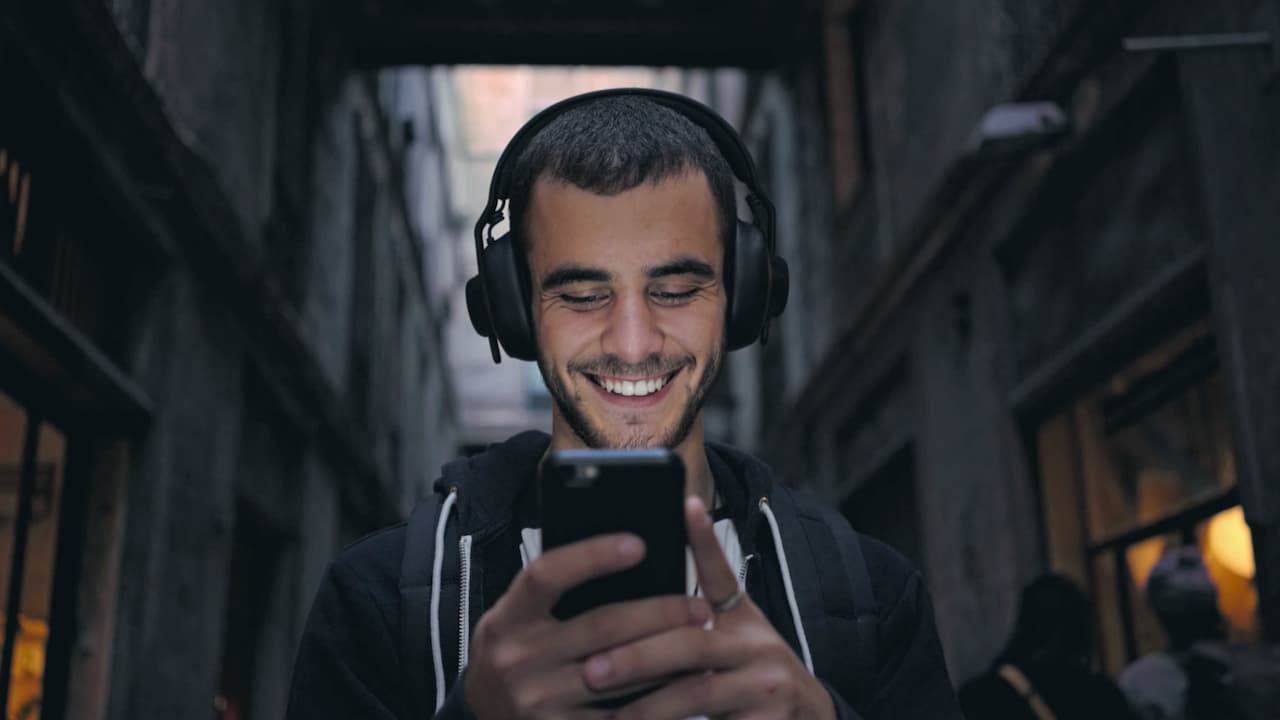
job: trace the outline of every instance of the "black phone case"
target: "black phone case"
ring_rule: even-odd
[[[605,604],[666,594],[685,594],[687,534],[683,519],[684,467],[678,456],[668,450],[577,450],[551,453],[543,465],[539,485],[539,498],[542,515],[543,551],[601,534],[627,532],[637,535],[645,542],[646,554],[640,564],[626,570],[592,580],[567,591],[552,610],[557,618],[566,619]]]

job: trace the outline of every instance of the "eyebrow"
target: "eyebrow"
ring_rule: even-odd
[[[710,264],[692,257],[680,257],[672,261],[645,269],[648,279],[657,279],[677,275],[691,275],[705,279],[711,279],[715,278],[715,272]]]
[[[563,265],[548,273],[541,281],[541,288],[545,291],[580,282],[606,282],[612,279],[612,274],[600,268],[571,265]]]

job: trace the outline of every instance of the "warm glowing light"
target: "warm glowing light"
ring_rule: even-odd
[[[1151,571],[1164,552],[1167,544],[1164,537],[1154,537],[1134,544],[1125,550],[1126,562],[1135,587],[1140,588],[1144,587]]]
[[[37,712],[41,702],[42,684],[45,667],[45,652],[49,628],[43,620],[20,615],[18,632],[13,657],[13,666],[9,690],[9,703],[5,717],[29,717],[33,707]]]
[[[1247,579],[1253,578],[1256,571],[1250,531],[1245,521],[1242,508],[1238,506],[1219,513],[1211,518],[1208,525],[1205,541],[1206,552],[1218,563],[1237,576]]]

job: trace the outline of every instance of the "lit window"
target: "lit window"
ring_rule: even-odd
[[[1052,566],[1074,576],[1091,589],[1097,610],[1104,667],[1114,674],[1135,657],[1166,647],[1165,636],[1142,593],[1152,567],[1165,551],[1178,546],[1197,545],[1218,588],[1220,610],[1228,624],[1232,641],[1254,642],[1258,633],[1251,539],[1239,503],[1223,389],[1218,375],[1214,344],[1206,323],[1199,323],[1114,375],[1106,384],[1038,428],[1037,444],[1047,545]]]

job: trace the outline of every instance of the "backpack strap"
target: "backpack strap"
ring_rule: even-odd
[[[793,580],[797,587],[798,601],[816,671],[843,699],[863,710],[871,701],[877,667],[878,609],[872,592],[869,574],[858,537],[843,517],[779,485],[770,505],[777,515],[784,542],[802,551],[787,553],[792,560]]]
[[[431,717],[435,712],[435,685],[430,656],[430,602],[435,541],[435,528],[442,498],[437,494],[433,493],[418,501],[406,525],[406,532],[399,584],[400,604],[400,652],[405,686],[413,713],[418,717]]]
[[[997,675],[1017,692],[1027,705],[1032,714],[1039,720],[1056,720],[1056,716],[1045,702],[1031,682],[1021,670],[1011,663],[1001,664],[997,671]]]
[[[862,549],[861,539],[844,518],[830,511],[828,521],[822,526],[827,531],[844,561],[839,565],[846,571],[846,586],[852,594],[851,608],[855,626],[856,643],[853,647],[851,680],[854,686],[852,697],[858,698],[864,705],[871,701],[878,667],[878,630],[879,618],[878,607],[874,597],[869,571]]]

